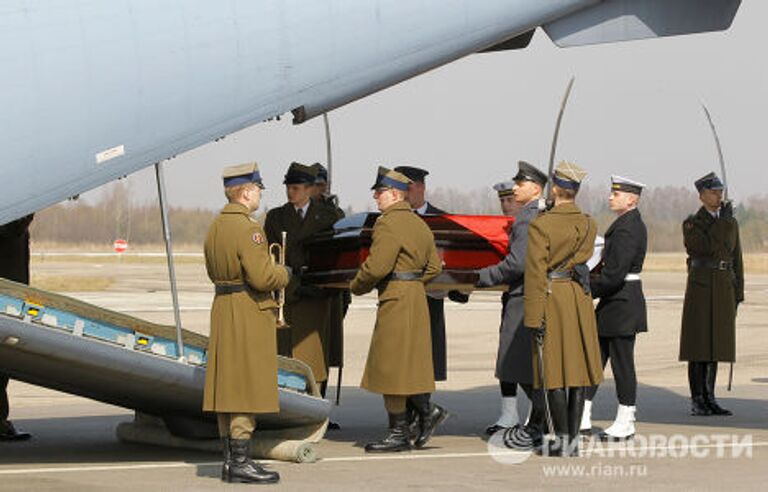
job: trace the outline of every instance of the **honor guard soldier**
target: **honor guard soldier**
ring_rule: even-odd
[[[29,243],[30,239],[29,226],[33,219],[33,215],[30,215],[0,226],[0,277],[19,283],[29,284],[29,272],[30,254]],[[18,431],[8,419],[9,415],[9,402],[7,392],[7,387],[9,380],[8,376],[0,373],[0,441],[19,441],[31,439],[30,433]]]
[[[499,381],[501,393],[501,413],[496,423],[486,428],[486,434],[491,435],[496,432],[517,426],[520,420],[517,409],[517,385],[521,385],[532,400],[532,360],[530,331],[523,328],[523,284],[528,237],[528,225],[539,213],[538,202],[547,181],[547,176],[531,164],[520,160],[518,164],[519,169],[508,192],[504,190],[505,196],[510,196],[515,203],[515,207],[519,212],[509,232],[509,251],[503,260],[497,264],[480,270],[477,287],[488,287],[502,284],[509,288],[502,295],[502,320],[500,330],[495,375]],[[539,420],[537,415],[531,422]],[[499,191],[500,199],[503,191]]]
[[[289,328],[280,331],[289,333],[288,339],[280,349],[281,355],[291,356],[309,365],[324,396],[327,386],[328,355],[327,350],[330,315],[330,301],[325,289],[302,283],[301,273],[306,264],[305,243],[321,232],[331,230],[337,219],[334,210],[311,198],[316,178],[316,169],[294,162],[289,167],[284,179],[288,201],[283,206],[269,210],[264,224],[269,243],[280,243],[282,231],[287,233],[286,264],[292,268],[294,275],[285,293],[285,317]]]
[[[595,315],[589,288],[589,271],[585,263],[592,256],[597,227],[593,219],[581,212],[575,203],[576,194],[586,173],[574,164],[561,161],[552,177],[554,207],[530,222],[524,278],[524,324],[530,329],[537,345],[537,364],[533,366],[534,385],[545,389],[556,439],[542,446],[542,453],[552,456],[578,456],[578,435],[584,403],[585,388],[600,383],[603,378]]]
[[[217,413],[220,434],[223,440],[225,460],[221,477],[225,482],[272,483],[279,481],[279,474],[264,469],[250,459],[250,444],[257,414],[278,412],[276,318],[277,304],[271,292],[284,288],[288,284],[290,273],[286,268],[275,264],[268,250],[267,239],[262,227],[249,215],[259,207],[263,185],[256,163],[225,168],[223,175],[225,194],[229,201],[209,228],[204,246],[207,274],[214,284],[216,293],[211,310],[211,321],[204,395],[203,411]]]
[[[593,298],[600,299],[596,309],[598,332],[603,369],[610,358],[619,406],[613,424],[600,434],[602,440],[625,440],[633,437],[635,433],[635,418],[637,383],[634,360],[635,334],[647,331],[647,311],[640,278],[647,247],[647,230],[637,207],[644,184],[618,176],[612,176],[611,193],[609,199],[609,207],[618,216],[605,233],[605,247],[602,252],[602,259],[590,281]],[[582,433],[591,433],[591,413],[592,401],[599,387],[594,386],[588,389],[581,426]]]
[[[719,415],[731,415],[732,412],[719,406],[714,394],[718,367],[718,362],[735,362],[735,322],[738,304],[744,301],[744,276],[738,224],[734,217],[731,202],[723,202],[723,183],[715,173],[709,173],[695,182],[702,206],[695,215],[690,216],[683,222],[683,236],[687,255],[688,277],[683,310],[680,346],[680,361],[688,361],[688,374],[691,396],[691,414],[696,416]]]
[[[438,405],[430,404],[428,396],[435,388],[430,336],[430,321],[425,292],[425,285],[443,270],[431,230],[412,210],[405,198],[411,179],[400,173],[380,166],[373,189],[377,205],[382,214],[374,224],[369,255],[350,284],[351,293],[359,296],[378,288],[377,316],[361,387],[383,395],[385,407],[389,415],[389,435],[380,441],[366,444],[366,452],[393,452],[411,449],[409,422],[405,404],[410,397],[419,415],[420,430],[413,445],[418,448],[425,446],[435,429],[447,416],[447,412]],[[428,395],[413,402],[413,395]]]
[[[513,186],[514,188],[514,181],[505,181],[493,185],[493,189],[497,192],[501,210],[503,215],[508,216],[515,216],[520,208],[514,197]]]

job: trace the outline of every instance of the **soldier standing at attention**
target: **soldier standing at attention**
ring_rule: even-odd
[[[305,243],[320,232],[331,230],[337,219],[334,210],[311,198],[316,178],[316,169],[294,162],[289,167],[284,179],[288,201],[283,206],[269,210],[265,222],[265,229],[269,243],[280,243],[283,230],[287,233],[286,264],[292,268],[294,275],[286,291],[285,316],[290,336],[288,347],[280,347],[281,355],[291,356],[309,365],[324,395],[327,387],[328,367],[327,348],[330,317],[330,300],[325,290],[314,286],[302,284],[301,271],[306,264]]]
[[[29,245],[30,237],[28,228],[33,219],[33,215],[29,215],[0,226],[0,277],[25,284],[29,284],[29,273],[30,253]],[[7,394],[8,376],[0,373],[0,441],[19,441],[31,439],[30,433],[18,431],[8,419],[9,415],[9,403]]]
[[[596,310],[600,348],[603,369],[610,358],[619,405],[614,423],[599,435],[602,440],[623,440],[632,438],[635,433],[635,410],[637,383],[634,360],[635,334],[647,331],[647,311],[640,278],[647,247],[647,230],[637,207],[644,184],[613,175],[608,207],[618,216],[605,233],[605,247],[598,273],[592,276],[590,282],[593,298],[600,300]],[[580,430],[584,433],[591,433],[591,406],[598,387],[594,386],[588,389]]]
[[[683,236],[688,259],[688,277],[683,310],[680,346],[680,361],[688,361],[688,374],[691,396],[691,414],[697,416],[720,415],[732,415],[731,411],[721,407],[715,399],[715,386],[719,361],[735,362],[735,322],[738,306],[744,299],[744,276],[738,224],[734,217],[731,202],[723,202],[723,183],[715,173],[709,173],[695,182],[702,206],[695,215],[690,216],[683,222]]]
[[[575,203],[575,197],[586,172],[574,164],[561,161],[552,177],[554,204],[552,209],[530,222],[524,278],[524,323],[532,332],[533,338],[543,352],[541,363],[545,370],[543,375],[537,364],[533,366],[534,386],[546,389],[556,440],[543,446],[541,453],[552,456],[578,456],[578,436],[584,403],[585,388],[601,383],[603,376],[594,309],[589,289],[589,271],[585,263],[592,257],[597,227],[593,219],[581,212]]]
[[[350,284],[352,294],[361,295],[378,288],[378,301],[377,316],[361,387],[384,396],[384,404],[389,416],[389,435],[379,441],[365,445],[366,452],[393,452],[411,449],[408,415],[406,411],[406,399],[414,395],[431,393],[435,388],[430,339],[429,317],[424,286],[442,271],[441,261],[437,253],[433,235],[429,228],[411,209],[405,198],[411,180],[399,172],[380,167],[373,189],[377,205],[382,214],[375,223],[369,255]],[[436,405],[415,407],[420,416],[421,430],[413,445],[419,448],[426,444],[435,429],[447,416],[447,412]]]
[[[495,374],[499,381],[501,394],[501,413],[496,423],[486,428],[485,433],[490,436],[499,431],[517,426],[520,421],[517,409],[517,385],[521,385],[532,400],[533,391],[531,339],[529,331],[523,328],[523,284],[529,224],[539,213],[538,202],[547,181],[547,175],[527,162],[519,161],[518,165],[519,169],[514,178],[510,193],[516,204],[515,208],[519,211],[509,233],[509,250],[504,259],[497,264],[480,270],[477,287],[488,287],[498,285],[508,286],[502,297],[503,307]]]
[[[276,322],[276,303],[271,293],[288,285],[290,273],[287,269],[274,263],[269,253],[265,235],[261,226],[249,215],[259,207],[263,185],[257,164],[252,163],[225,168],[223,175],[225,194],[229,202],[210,226],[204,246],[207,274],[214,284],[216,293],[211,311],[211,327],[205,384],[203,410],[217,413],[219,429],[224,445],[224,463],[221,477],[224,482],[273,483],[279,480],[278,473],[265,470],[250,459],[250,442],[255,425],[255,414],[278,412]]]

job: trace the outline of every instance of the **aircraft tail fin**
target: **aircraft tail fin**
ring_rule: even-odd
[[[617,42],[622,41],[725,30],[729,28],[741,3],[741,0],[607,0],[592,7],[581,10],[542,26],[556,45],[563,47]]]

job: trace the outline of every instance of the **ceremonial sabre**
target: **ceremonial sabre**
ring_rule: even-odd
[[[537,347],[538,359],[538,366],[542,393],[545,406],[546,418],[548,431],[547,440],[552,441],[555,439],[555,434],[551,414],[550,406],[548,401],[545,376],[544,372],[543,339],[536,338],[535,343]],[[546,323],[542,322],[542,329],[545,329]]]
[[[327,113],[323,113],[323,117],[325,133],[326,147],[326,157],[328,169],[328,173],[326,193],[330,195],[331,191],[333,171],[332,156],[332,151],[331,136],[329,120]],[[343,367],[339,365],[337,376],[337,384],[335,404],[338,406],[340,403],[340,399],[342,383]]]
[[[557,144],[561,124],[564,113],[573,85],[575,80],[575,76],[572,76],[567,86],[559,111],[557,119],[550,151],[548,173],[548,180],[546,186],[545,198],[549,203],[552,199],[552,176],[554,168],[554,163]]]
[[[719,160],[721,171],[724,190],[723,195],[723,201],[728,202],[728,189],[725,162],[719,138],[710,113],[703,101],[701,104],[712,132],[715,142]],[[733,377],[733,361],[730,365],[728,385],[727,390],[731,392]]]

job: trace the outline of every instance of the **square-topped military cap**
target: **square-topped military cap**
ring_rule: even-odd
[[[646,185],[636,181],[621,176],[615,175],[611,175],[611,189],[615,191],[621,191],[635,194],[640,195],[643,189]]]
[[[311,166],[316,172],[315,184],[320,184],[328,182],[328,172],[327,168],[320,163],[316,162]]]
[[[310,166],[307,166],[297,162],[292,162],[287,171],[284,178],[283,184],[289,185],[290,184],[314,184],[317,176],[317,169]]]
[[[254,183],[261,188],[264,189],[265,187],[262,180],[257,163],[253,162],[252,163],[230,166],[224,168],[222,175],[225,188],[249,183]]]
[[[700,192],[706,189],[715,190],[724,190],[724,185],[720,178],[712,171],[694,182],[696,189]]]
[[[513,195],[513,189],[514,183],[509,181],[503,181],[505,182],[500,182],[493,185],[493,189],[497,191],[499,199],[500,198]]]
[[[574,163],[565,161],[561,161],[556,168],[552,177],[553,183],[561,188],[574,190],[578,190],[582,181],[588,175],[584,170]]]
[[[404,175],[414,182],[425,183],[425,178],[429,173],[429,171],[417,167],[409,166],[397,166],[393,170]]]
[[[543,186],[547,183],[548,179],[545,173],[542,172],[537,168],[531,164],[525,161],[518,161],[518,173],[513,177],[513,181],[531,181]]]
[[[395,188],[403,191],[407,191],[409,186],[413,181],[402,173],[380,166],[378,169],[376,180],[371,189],[374,190],[381,188]]]

